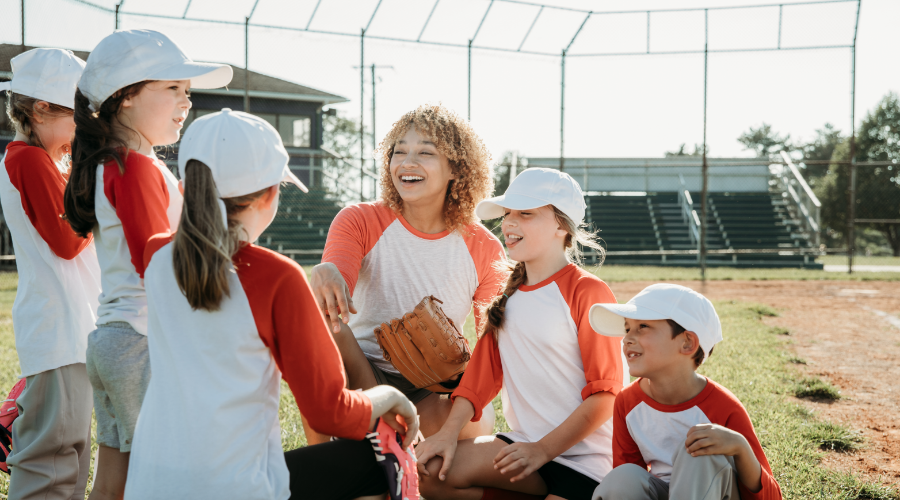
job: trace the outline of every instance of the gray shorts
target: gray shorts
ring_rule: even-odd
[[[419,403],[432,394],[437,394],[423,388],[421,389],[415,387],[415,385],[399,374],[395,374],[384,371],[376,366],[370,359],[369,362],[378,385],[386,385],[393,386],[405,395],[414,405]]]
[[[130,452],[136,423],[151,375],[147,337],[136,332],[127,322],[112,322],[100,326],[89,335],[87,351],[87,372],[93,389],[94,407],[97,424],[97,436],[98,444],[125,452]]]

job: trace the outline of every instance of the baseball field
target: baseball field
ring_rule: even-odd
[[[680,283],[702,292],[714,301],[722,321],[725,341],[718,345],[701,372],[729,388],[747,407],[786,499],[900,499],[900,384],[900,284],[900,273],[861,273],[852,275],[805,270],[769,270],[711,269],[704,286],[696,269],[607,266],[591,270],[609,283],[620,302],[625,302],[649,283],[663,281]],[[19,372],[11,316],[17,281],[14,273],[1,273],[0,278],[0,390],[6,391],[13,385]],[[292,396],[283,384],[281,411],[282,441],[286,450],[305,445],[301,421]],[[477,343],[471,315],[464,328],[471,344]],[[497,413],[496,430],[506,429],[498,398],[494,403]],[[8,476],[0,474],[0,498],[6,498]]]

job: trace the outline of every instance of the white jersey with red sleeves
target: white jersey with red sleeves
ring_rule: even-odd
[[[602,280],[573,264],[569,264],[551,277],[535,285],[521,286],[507,301],[504,320],[496,338],[489,332],[479,340],[459,387],[452,393],[452,398],[463,397],[472,402],[477,411],[472,421],[480,420],[482,408],[501,392],[503,412],[512,432],[505,434],[515,442],[537,442],[560,425],[591,395],[601,392],[618,394],[626,378],[619,339],[597,335],[589,325],[589,310],[594,303],[616,303],[614,294]],[[597,430],[554,460],[599,482],[612,468],[612,420],[600,425]]]
[[[64,212],[63,201],[66,179],[45,150],[15,141],[9,144],[0,166],[0,200],[3,216],[12,236],[18,273],[18,287],[12,311],[13,325],[22,377],[76,363],[85,363],[88,334],[94,329],[100,291],[100,272],[92,239],[79,237],[61,216]]]
[[[616,399],[613,419],[615,432],[613,446],[615,466],[632,463],[649,469],[652,474],[663,481],[670,482],[673,467],[672,460],[679,447],[684,447],[688,432],[694,425],[710,423],[720,425],[740,433],[747,439],[762,469],[761,481],[762,489],[755,494],[738,481],[742,500],[781,500],[782,495],[746,410],[741,403],[730,391],[709,379],[704,389],[695,397],[683,403],[675,405],[660,404],[648,396],[641,387],[639,379],[624,389]]]
[[[498,261],[505,262],[505,255],[500,241],[481,224],[471,224],[459,231],[425,234],[415,229],[400,215],[391,210],[383,201],[353,205],[342,209],[330,227],[322,261],[335,264],[348,284],[357,313],[351,316],[349,325],[367,358],[383,370],[392,373],[399,373],[383,356],[373,331],[382,323],[402,316],[413,309],[425,296],[432,295],[441,300],[443,312],[461,329],[474,304],[485,305],[498,295],[507,275],[494,266]],[[475,307],[476,330],[481,328],[481,310]]]
[[[309,287],[304,271],[294,261],[254,245],[243,246],[233,258],[234,272],[228,272],[229,295],[223,298],[218,311],[193,310],[178,286],[173,267],[173,246],[164,234],[148,242],[145,282],[149,304],[148,341],[152,375],[138,420],[129,465],[125,499],[201,499],[283,500],[290,497],[288,471],[285,462],[279,422],[280,378],[287,380],[300,410],[314,429],[330,435],[359,440],[367,434],[372,409],[370,400],[360,392],[347,390],[340,354]]]
[[[95,209],[97,223],[93,231],[102,277],[102,292],[99,302],[97,325],[118,321],[128,322],[137,333],[147,335],[147,298],[141,282],[144,271],[143,257],[146,244],[151,236],[176,230],[180,218],[183,199],[178,189],[178,180],[160,160],[129,150],[123,156],[125,163],[124,173],[114,161],[98,166],[96,174]]]

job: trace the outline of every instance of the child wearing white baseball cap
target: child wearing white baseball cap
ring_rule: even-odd
[[[184,191],[184,205],[177,233],[155,235],[147,245],[145,282],[149,303],[150,358],[153,375],[142,407],[129,465],[125,499],[269,499],[304,498],[348,498],[385,493],[384,478],[366,435],[386,412],[400,414],[408,427],[406,447],[418,431],[415,407],[398,390],[383,385],[364,392],[348,391],[339,353],[301,267],[288,258],[251,243],[270,225],[277,211],[280,184],[285,180],[306,192],[306,187],[291,173],[279,133],[265,121],[253,115],[226,109],[197,119],[187,131],[179,150],[179,169]],[[308,422],[322,433],[348,438],[289,452],[286,461],[279,425],[279,379],[285,378]]]
[[[722,339],[721,325],[713,304],[704,296],[686,287],[672,284],[655,284],[646,288],[625,304],[596,304],[590,310],[590,324],[596,332],[607,337],[623,337],[623,349],[631,375],[641,377],[617,395],[613,420],[613,458],[615,468],[594,492],[593,500],[724,499],[781,499],[781,493],[745,408],[729,390],[695,372]]]
[[[86,237],[93,232],[101,271],[102,293],[100,297],[95,331],[88,336],[87,367],[93,388],[100,465],[93,488],[117,499],[122,494],[134,428],[150,375],[147,342],[147,297],[142,283],[144,250],[151,235],[176,229],[183,203],[174,174],[155,156],[153,147],[176,143],[191,105],[189,95],[190,87],[211,88],[225,86],[231,80],[231,66],[193,62],[172,40],[162,33],[145,30],[117,31],[101,40],[90,54],[74,96],[75,136],[72,149],[73,165],[65,196],[66,218],[76,233]]]
[[[26,389],[16,401],[20,412],[12,427],[13,450],[6,461],[11,467],[10,498],[81,498],[84,494],[90,463],[92,392],[85,365],[87,340],[96,319],[97,297],[100,292],[100,274],[92,239],[79,237],[60,216],[64,212],[63,195],[67,180],[68,154],[75,126],[72,116],[75,87],[85,63],[69,51],[58,49],[32,49],[11,59],[12,81],[0,84],[0,89],[8,91],[6,112],[15,128],[16,138],[8,145],[0,167],[0,202],[4,218],[13,240],[19,284],[12,312],[17,354]]]
[[[429,498],[476,498],[493,499],[522,498],[521,493],[570,500],[588,498],[612,467],[612,414],[615,395],[622,389],[625,377],[618,340],[595,335],[587,318],[590,307],[597,302],[616,303],[614,295],[603,281],[579,267],[581,245],[603,252],[594,235],[583,229],[584,195],[574,178],[557,170],[534,168],[525,170],[513,180],[504,195],[481,201],[475,212],[482,220],[503,217],[502,229],[510,259],[515,261],[504,290],[485,310],[487,322],[460,383],[450,398],[455,402],[443,428],[417,447],[423,495]],[[512,431],[495,436],[456,441],[465,423],[479,418],[480,410],[498,394],[502,393],[503,413]]]

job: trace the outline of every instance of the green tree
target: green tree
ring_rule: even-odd
[[[669,151],[665,152],[665,157],[694,156],[701,156],[703,148],[702,145],[695,143],[693,147],[693,152],[687,152],[685,148],[686,148],[686,144],[682,143],[677,151]],[[707,154],[709,153],[709,149],[707,145]]]
[[[831,160],[835,150],[846,138],[842,135],[840,130],[835,129],[831,123],[825,123],[822,129],[816,129],[816,137],[811,141],[801,146],[804,162],[810,161],[823,162],[827,162]],[[829,172],[829,163],[816,163],[814,164],[804,164],[804,175],[808,183],[813,187]]]
[[[775,132],[769,124],[763,123],[757,128],[752,127],[736,139],[748,150],[753,150],[758,158],[769,158],[783,150],[789,152],[795,148],[790,141],[790,134],[782,136]]]
[[[857,162],[874,161],[891,161],[897,165],[879,166],[857,166],[856,219],[900,219],[900,130],[900,97],[892,92],[886,95],[875,108],[866,115],[859,129],[855,158]],[[834,234],[844,234],[849,219],[847,207],[850,181],[849,165],[832,163],[816,189],[817,194],[822,202],[822,223]],[[885,223],[862,223],[857,225],[861,234],[866,227],[877,230],[884,236],[894,256],[900,256],[900,225]],[[832,159],[836,161],[845,161],[850,158],[849,141],[845,140],[835,147]]]

